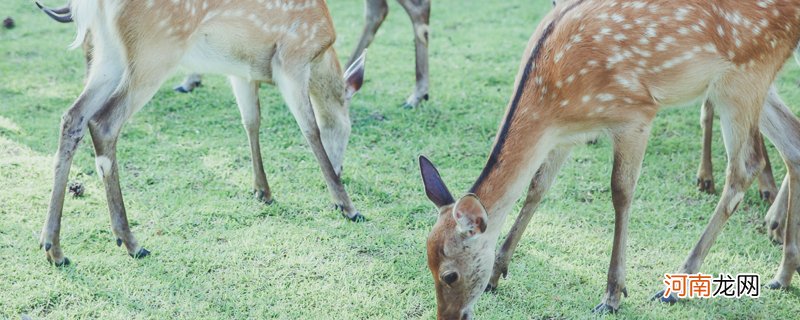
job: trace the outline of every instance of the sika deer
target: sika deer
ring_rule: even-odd
[[[712,2],[687,0],[659,1],[572,0],[560,4],[544,18],[530,40],[524,55],[513,94],[486,165],[468,193],[457,200],[452,197],[432,163],[421,157],[420,166],[427,196],[439,209],[438,219],[427,239],[428,265],[434,278],[439,319],[468,319],[480,295],[498,269],[494,251],[505,218],[526,185],[530,185],[525,207],[512,232],[520,234],[573,146],[602,133],[610,134],[615,144],[611,186],[616,222],[606,292],[594,311],[602,312],[618,310],[625,288],[625,254],[629,213],[653,118],[662,106],[682,105],[706,98],[719,109],[728,158],[726,183],[713,217],[700,240],[680,270],[684,273],[696,273],[723,225],[737,207],[748,187],[763,167],[759,129],[776,145],[788,167],[787,183],[783,186],[788,199],[800,200],[800,122],[783,104],[765,103],[771,83],[800,38],[800,0],[775,0],[753,1],[721,0]],[[800,263],[797,244],[798,201],[788,201],[786,207],[774,209],[788,211],[783,261],[770,287],[787,287]]]
[[[287,1],[234,1],[224,0],[170,1],[74,0],[70,8],[79,32],[74,45],[80,45],[90,29],[94,47],[92,63],[85,89],[62,118],[61,133],[56,160],[52,196],[40,242],[45,249],[47,259],[58,266],[68,263],[62,252],[59,235],[66,183],[74,153],[88,126],[96,152],[97,172],[104,181],[113,229],[118,245],[125,244],[129,255],[140,258],[150,254],[135,239],[129,228],[119,183],[116,149],[119,134],[125,122],[151,98],[169,74],[181,63],[204,73],[219,73],[229,75],[251,147],[256,197],[270,204],[272,197],[262,165],[259,140],[260,110],[257,92],[260,81],[277,85],[321,167],[326,182],[336,204],[347,218],[357,221],[363,219],[353,205],[340,179],[344,154],[350,131],[348,108],[351,97],[362,86],[364,57],[342,74],[333,46],[335,33],[325,0]]]

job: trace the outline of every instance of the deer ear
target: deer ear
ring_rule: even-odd
[[[348,67],[344,74],[344,77],[346,85],[346,98],[349,99],[357,92],[359,91],[363,83],[365,68],[366,48],[361,55]]]
[[[437,170],[431,162],[425,156],[420,156],[419,161],[420,169],[427,196],[436,206],[440,208],[454,203],[454,199],[453,198],[440,176]]]
[[[458,231],[468,237],[472,237],[484,233],[487,227],[488,217],[486,210],[478,197],[473,194],[468,194],[457,201],[454,207],[452,213],[457,225]]]

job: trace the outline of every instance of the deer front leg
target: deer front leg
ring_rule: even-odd
[[[541,201],[543,196],[555,180],[557,174],[570,153],[571,147],[566,147],[552,150],[547,159],[539,169],[531,182],[525,202],[511,230],[496,257],[493,269],[493,273],[489,281],[486,291],[493,291],[498,287],[498,283],[501,276],[506,277],[509,264],[515,250],[533,214],[536,210]]]
[[[763,140],[763,136],[760,136],[761,146],[760,155],[763,157],[765,165],[758,178],[759,193],[762,200],[770,204],[774,202],[778,192],[774,178],[771,165],[766,147],[766,145]]]
[[[258,83],[238,77],[229,77],[237,103],[240,110],[243,125],[248,137],[251,150],[251,157],[253,169],[254,181],[254,186],[253,193],[256,199],[270,205],[273,200],[266,176],[264,171],[259,139],[260,117],[260,106],[257,93],[258,91]]]
[[[700,123],[703,131],[703,139],[702,156],[697,175],[697,181],[696,183],[699,191],[705,192],[711,194],[715,193],[713,174],[713,170],[711,150],[713,132],[712,134],[714,109],[710,101],[706,100],[701,108],[701,119]]]
[[[276,58],[273,62],[273,74],[275,81],[292,113],[318,161],[328,187],[335,202],[335,206],[341,210],[344,216],[353,221],[359,222],[366,219],[356,210],[347,193],[326,151],[322,141],[320,131],[309,96],[309,85],[310,67],[306,64],[301,66],[297,63],[279,62]]]
[[[362,54],[365,49],[368,48],[371,43],[374,39],[375,34],[381,25],[388,13],[388,6],[385,0],[365,0],[365,26],[357,46],[351,55],[349,60],[346,65],[348,67],[352,65]]]
[[[429,28],[430,6],[430,0],[397,0],[407,12],[411,20],[414,31],[415,39],[416,71],[416,83],[414,92],[406,99],[405,108],[411,108],[415,107],[424,100],[428,100],[429,71],[428,64],[428,48]]]
[[[615,212],[615,224],[614,237],[610,263],[608,271],[606,292],[601,302],[594,308],[592,312],[616,312],[619,308],[623,294],[627,297],[627,290],[625,284],[625,254],[627,246],[627,233],[631,203],[639,176],[651,126],[649,122],[616,131],[613,135],[614,143],[614,162],[611,181],[612,199]]]
[[[193,91],[197,87],[201,86],[202,82],[201,74],[192,73],[185,78],[182,83],[177,86],[173,88],[174,91],[182,93],[188,93]]]

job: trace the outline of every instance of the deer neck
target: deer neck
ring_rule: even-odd
[[[489,217],[488,234],[498,234],[508,214],[518,199],[529,185],[536,172],[554,146],[554,131],[540,128],[545,128],[544,124],[537,124],[527,123],[522,127],[509,130],[515,134],[503,137],[501,131],[496,140],[491,154],[479,177],[470,191],[478,196],[487,211]]]

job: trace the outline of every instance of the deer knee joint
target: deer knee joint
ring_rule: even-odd
[[[744,192],[739,191],[738,190],[734,196],[733,194],[733,196],[728,204],[727,208],[727,212],[729,215],[733,213],[737,208],[739,204],[742,200],[744,196]]]
[[[104,156],[97,156],[95,160],[96,160],[96,168],[97,172],[101,179],[106,177],[111,173],[112,167],[112,163],[110,159],[108,157]]]
[[[423,23],[422,24],[416,25],[415,28],[415,33],[418,40],[419,40],[426,46],[428,45],[429,27],[427,24]]]

